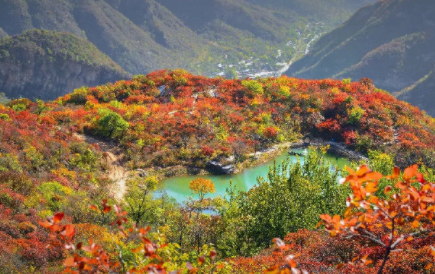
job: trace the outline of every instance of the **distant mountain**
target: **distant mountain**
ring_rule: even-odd
[[[304,17],[313,18],[324,21],[332,21],[341,22],[349,18],[348,12],[356,11],[359,8],[365,5],[376,2],[378,0],[334,0],[332,1],[318,0],[251,0],[245,0],[270,9],[277,10],[293,11]]]
[[[349,0],[333,0],[327,4],[319,0],[302,1],[298,0],[271,0],[267,1],[247,0],[109,0],[0,0],[0,35],[15,35],[34,28],[69,32],[89,40],[128,72],[136,74],[164,68],[184,68],[202,74],[217,74],[219,63],[236,64],[250,58],[261,60],[260,68],[265,64],[274,65],[278,62],[288,62],[296,51],[286,43],[292,39],[303,40],[304,27],[311,22],[322,20],[327,30],[348,16],[357,8],[374,0],[351,1],[352,5],[344,4]],[[280,60],[276,60],[277,50],[281,50]]]
[[[435,63],[435,19],[435,0],[385,0],[361,9],[341,26],[324,36],[312,47],[310,53],[292,65],[286,74],[293,76],[308,78],[347,78],[358,79],[364,77],[372,78],[377,87],[393,92],[401,99],[406,100],[435,115],[435,108],[430,98],[434,98],[435,77],[433,75],[433,70]]]
[[[76,37],[73,34],[39,30],[25,31],[22,35],[6,37],[0,40],[0,92],[4,92],[8,98],[26,97],[30,98],[53,99],[82,86],[98,85],[122,79],[131,76],[107,56],[99,51],[93,44],[84,39]]]
[[[1,27],[0,30],[0,39],[7,36],[7,34]]]

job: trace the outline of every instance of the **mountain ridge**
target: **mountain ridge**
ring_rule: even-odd
[[[4,7],[0,12],[0,27],[9,35],[15,35],[32,28],[71,32],[79,37],[87,38],[128,72],[135,74],[143,74],[157,69],[174,68],[183,68],[202,74],[215,74],[220,71],[217,65],[223,62],[235,64],[250,57],[268,59],[261,63],[271,65],[277,50],[283,48],[290,38],[301,39],[297,35],[289,33],[300,24],[317,20],[315,15],[307,19],[298,12],[306,7],[316,15],[324,12],[324,4],[316,0],[305,3],[295,0],[297,4],[292,6],[284,5],[279,9],[259,4],[255,1],[239,0],[234,1],[220,0],[189,0],[188,4],[170,0],[130,0],[126,1],[112,0],[97,1],[93,0],[66,0],[62,1],[50,0],[41,1],[31,0],[16,1],[0,0],[0,6]],[[375,0],[365,0],[356,5],[341,6],[341,1],[328,6],[328,10],[331,15],[323,21],[329,26],[337,23],[337,18],[346,17],[358,7]],[[288,47],[286,54],[291,56],[292,50]]]
[[[35,99],[52,99],[84,85],[96,85],[123,79],[131,76],[108,57],[102,53],[92,44],[86,40],[77,37],[69,33],[59,33],[50,31],[32,30],[17,36],[7,37],[0,40],[0,91],[4,92],[8,98],[15,98],[19,96]]]
[[[340,27],[320,38],[307,55],[294,63],[285,74],[305,78],[333,78],[342,79],[347,78],[358,79],[364,77],[371,78],[377,86],[407,100],[434,115],[435,110],[428,101],[413,100],[412,87],[421,79],[431,71],[435,63],[435,52],[432,46],[435,41],[435,21],[432,15],[435,11],[435,2],[427,0],[420,0],[418,4],[409,0],[389,0],[375,3],[361,9]],[[399,95],[407,88],[406,97]]]

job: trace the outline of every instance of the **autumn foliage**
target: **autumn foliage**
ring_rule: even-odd
[[[213,183],[211,180],[202,178],[198,178],[193,180],[192,180],[189,185],[189,188],[195,193],[199,195],[201,200],[202,200],[207,193],[213,193],[215,192],[215,188]]]
[[[319,215],[322,220],[319,224],[324,226],[329,235],[319,231],[301,230],[295,233],[288,234],[284,240],[274,239],[278,250],[270,250],[262,255],[251,258],[241,258],[234,261],[237,270],[241,272],[253,271],[257,272],[263,267],[269,267],[265,273],[287,273],[286,269],[293,271],[292,273],[301,273],[299,269],[313,273],[433,273],[433,262],[435,258],[434,220],[435,200],[435,187],[433,183],[427,182],[418,170],[417,165],[413,165],[401,173],[398,168],[394,168],[392,175],[386,176],[372,171],[366,166],[362,166],[356,171],[349,169],[349,175],[342,182],[349,184],[352,191],[347,203],[347,208],[342,216]],[[387,179],[391,184],[380,189],[379,185],[380,179]],[[386,199],[378,196],[382,194],[387,194]]]
[[[385,273],[433,273],[433,224],[435,191],[426,174],[434,174],[429,168],[434,167],[435,120],[415,108],[376,88],[366,79],[356,82],[329,80],[304,80],[286,77],[251,80],[230,80],[197,76],[176,69],[175,71],[159,71],[103,86],[78,89],[52,102],[18,99],[0,107],[0,264],[9,272],[59,273],[65,269],[72,272],[149,271],[198,271],[227,271],[229,264],[236,272],[291,271],[305,270],[311,273],[371,273],[380,269]],[[170,168],[182,166],[203,172],[207,162],[232,159],[237,164],[247,160],[248,156],[275,144],[299,140],[303,135],[340,143],[363,154],[368,154],[373,149],[393,155],[394,163],[402,168],[414,163],[402,173],[397,167],[389,177],[375,172],[363,165],[358,171],[350,170],[345,182],[352,194],[346,203],[347,210],[340,216],[319,215],[334,207],[329,202],[335,199],[333,194],[326,201],[315,197],[324,197],[330,189],[327,183],[322,184],[322,170],[304,172],[301,180],[280,179],[280,187],[292,196],[280,197],[287,204],[303,207],[305,201],[319,204],[307,222],[303,220],[290,226],[281,226],[276,222],[283,216],[297,216],[277,203],[278,192],[273,192],[265,185],[241,196],[230,207],[228,201],[207,199],[207,208],[216,209],[217,215],[205,214],[186,205],[179,205],[167,198],[154,199],[153,188],[145,184],[146,180],[135,173],[171,176]],[[131,190],[138,189],[147,195],[128,192],[122,208],[113,206],[113,180],[108,176],[110,155],[102,148],[108,145],[120,150],[119,162],[129,169],[133,179],[126,184]],[[191,182],[191,189],[202,200],[206,194],[214,192],[214,184],[204,178]],[[275,239],[276,248],[259,251],[252,247],[266,247],[275,236],[271,232],[283,235],[292,230],[282,242]],[[333,238],[322,230],[296,230],[300,228],[313,228],[319,220]],[[297,192],[294,187],[313,190],[316,196]],[[86,143],[82,137],[91,136],[98,141]],[[253,211],[248,214],[239,214],[242,206]],[[242,258],[237,256],[255,253],[255,257]],[[131,221],[146,225],[143,231]],[[270,197],[268,202],[254,197]],[[295,166],[292,174],[301,174]],[[234,257],[221,264],[225,257]],[[102,200],[98,206],[88,206]],[[215,255],[218,246],[222,252]]]

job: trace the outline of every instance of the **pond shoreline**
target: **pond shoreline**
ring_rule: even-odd
[[[246,169],[260,166],[270,161],[274,158],[283,153],[283,151],[288,150],[289,152],[293,149],[315,147],[322,147],[329,146],[328,153],[338,157],[345,158],[349,160],[358,162],[363,161],[368,161],[368,158],[362,154],[347,148],[344,144],[328,141],[321,139],[314,139],[308,142],[305,142],[301,140],[297,142],[287,142],[274,145],[268,148],[247,155],[247,159],[237,165],[231,174],[240,174]],[[156,170],[149,170],[156,175],[159,180],[189,175],[217,175],[204,168],[189,166],[178,165]]]

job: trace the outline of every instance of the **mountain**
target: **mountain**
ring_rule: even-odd
[[[373,3],[378,0],[336,0],[332,1],[316,0],[270,0],[266,1],[262,0],[246,0],[246,1],[272,9],[277,10],[293,11],[304,17],[319,19],[323,21],[331,21],[342,22],[347,19],[349,16],[348,12],[356,11],[359,8],[368,4]]]
[[[55,0],[0,0],[0,30],[0,35],[17,35],[23,31],[35,28],[68,32],[89,40],[128,72],[135,74],[146,73],[156,69],[171,68],[184,68],[201,74],[214,75],[223,71],[222,64],[244,67],[238,63],[253,57],[258,64],[256,70],[265,67],[276,67],[275,63],[287,62],[297,53],[294,48],[286,44],[292,39],[303,42],[309,31],[321,31],[316,28],[313,30],[309,23],[319,22],[319,17],[325,26],[321,29],[330,29],[349,15],[357,8],[374,0],[350,1],[355,5],[346,5],[344,0],[333,1],[326,5],[318,0],[303,1],[297,0],[289,1],[290,5],[278,0],[265,1],[247,0],[188,0],[184,1],[172,0],[65,0],[61,1]],[[276,58],[278,49],[281,50],[280,58]],[[278,6],[264,4],[268,2],[276,4]],[[329,14],[322,17],[318,14]]]
[[[433,16],[435,12],[435,2],[428,0],[388,0],[379,2],[361,9],[341,26],[325,35],[315,44],[307,55],[294,63],[285,74],[307,78],[347,78],[358,79],[364,77],[372,78],[377,87],[389,91],[429,112],[430,114],[435,115],[435,109],[432,105],[431,101],[433,90],[429,88],[434,85],[432,73],[435,62],[435,51],[433,47],[435,40],[435,20]]]
[[[0,39],[6,37],[7,35],[7,34],[1,27],[0,29]]]
[[[79,38],[72,34],[40,30],[31,30],[17,36],[6,37],[0,40],[0,91],[5,93],[8,98],[15,98],[21,96],[31,98],[53,99],[83,85],[96,85],[123,79],[130,76],[107,56],[99,51],[94,45],[85,39]]]

